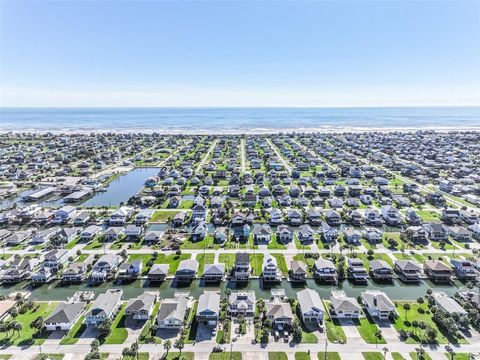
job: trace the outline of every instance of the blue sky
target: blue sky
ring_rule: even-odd
[[[1,105],[6,106],[387,106],[410,105],[480,105],[480,2],[442,1],[382,1],[368,2],[354,1],[266,2],[200,1],[190,2],[134,1],[91,1],[77,2],[67,1],[1,1],[0,65]]]

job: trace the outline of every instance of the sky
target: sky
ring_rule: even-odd
[[[0,0],[0,107],[127,107],[254,106],[311,107],[480,105],[480,1],[307,1],[80,1],[18,1]]]

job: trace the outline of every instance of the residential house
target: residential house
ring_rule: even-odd
[[[115,254],[106,254],[102,255],[94,265],[90,277],[90,282],[95,283],[99,283],[104,282],[114,277],[116,271],[122,260],[122,258]]]
[[[69,331],[73,326],[80,318],[85,308],[86,304],[83,302],[76,302],[72,303],[68,302],[62,302],[52,311],[44,321],[45,325],[45,329],[48,331]]]
[[[229,296],[229,311],[232,316],[236,317],[241,315],[245,317],[253,317],[255,314],[255,307],[256,299],[254,291],[240,291],[238,292],[232,292]]]
[[[289,276],[292,282],[305,282],[308,274],[308,272],[306,264],[300,261],[292,260],[290,264],[290,267]]]
[[[263,243],[263,244],[267,243],[268,244],[271,240],[272,234],[272,230],[268,224],[255,224],[253,230],[254,239],[256,243]]]
[[[237,282],[248,282],[249,280],[251,268],[250,265],[250,261],[249,254],[244,252],[240,252],[235,254],[234,273],[234,280]]]
[[[383,291],[375,290],[367,290],[361,293],[362,302],[366,310],[372,318],[377,318],[381,320],[385,320],[389,319],[391,315],[396,315],[396,309],[394,303],[390,299]]]
[[[119,267],[117,275],[119,279],[126,280],[131,280],[135,279],[139,276],[140,276],[142,272],[143,264],[141,260],[134,260],[136,261],[122,263]]]
[[[435,282],[450,282],[453,275],[453,271],[452,268],[442,261],[438,260],[426,260],[424,263],[424,271],[425,275]]]
[[[477,281],[479,278],[479,271],[475,268],[474,263],[468,260],[464,259],[451,259],[450,262],[453,267],[453,269],[457,278],[463,281]]]
[[[174,298],[165,299],[161,302],[156,319],[156,329],[180,329],[184,324],[187,311],[188,307],[188,298],[185,296],[178,296]]]
[[[324,314],[323,305],[319,295],[316,291],[307,288],[297,293],[297,297],[302,318],[303,322],[306,324],[311,324],[316,326],[324,324],[323,323]]]
[[[122,289],[109,289],[104,293],[100,294],[90,308],[90,309],[85,316],[85,322],[87,326],[92,326],[97,327],[103,323],[107,319],[113,320],[120,308],[122,303],[121,302],[123,291]]]
[[[43,266],[49,268],[55,272],[57,271],[65,265],[68,261],[69,254],[68,250],[62,249],[52,249],[46,253],[44,257]]]
[[[152,292],[144,292],[144,293],[135,298],[131,298],[128,302],[125,308],[125,316],[129,316],[135,320],[148,320],[153,311],[153,308],[157,299],[157,294]]]
[[[266,308],[266,317],[271,323],[273,328],[277,328],[281,330],[286,326],[290,326],[294,318],[294,316],[289,302],[285,301],[281,301],[277,299],[272,300],[265,302]]]
[[[331,303],[330,312],[330,317],[339,319],[348,318],[352,318],[356,319],[360,318],[362,313],[361,308],[356,299],[352,297],[347,297],[344,291],[340,290],[332,290],[330,299]]]
[[[334,283],[338,283],[338,277],[337,270],[334,263],[330,260],[319,258],[314,263],[314,275],[315,279],[323,282]]]
[[[362,260],[355,258],[349,258],[347,261],[347,276],[352,280],[356,282],[366,282],[368,279],[368,274],[366,269],[364,265],[363,264]]]
[[[149,271],[147,275],[148,280],[152,282],[159,281],[164,281],[168,275],[169,273],[169,265],[167,264],[153,264]]]
[[[195,277],[197,273],[198,269],[198,261],[194,259],[188,259],[180,261],[179,265],[175,274],[175,281],[178,282],[188,282],[192,281]]]
[[[219,282],[222,280],[225,273],[225,264],[221,263],[217,263],[219,264],[205,264],[204,267],[204,271],[203,278],[205,282]]]
[[[84,263],[72,263],[67,266],[67,268],[63,271],[62,276],[62,282],[67,283],[79,283],[83,281],[86,277],[87,271],[87,265]]]
[[[276,282],[281,281],[282,275],[281,271],[278,267],[276,258],[270,254],[266,254],[263,259],[262,272],[262,277],[265,282]]]
[[[393,281],[393,270],[391,266],[385,261],[381,260],[378,260],[374,259],[376,260],[372,260],[369,262],[370,268],[370,276],[376,281],[382,281],[389,282]]]
[[[220,293],[213,291],[206,291],[199,297],[196,318],[198,322],[202,322],[210,326],[216,327],[220,310]]]
[[[421,271],[421,266],[418,262],[410,260],[396,260],[394,264],[394,271],[398,276],[401,281],[408,283],[413,283],[411,282],[417,283],[420,281]]]

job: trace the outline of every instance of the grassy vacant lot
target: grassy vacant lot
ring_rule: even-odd
[[[260,276],[262,272],[262,268],[264,255],[256,253],[257,254],[250,254],[250,264],[253,270],[253,275],[256,276]]]
[[[222,352],[220,353],[211,353],[209,356],[209,360],[228,360],[232,359],[235,360],[242,360],[242,356],[241,352],[231,352],[233,353],[227,352]]]
[[[164,211],[155,211],[153,215],[150,220],[150,222],[156,222],[165,223],[172,219],[176,214],[180,212],[180,210],[166,210]]]
[[[125,327],[125,323],[126,317],[124,313],[126,305],[127,304],[123,304],[118,314],[112,324],[111,331],[109,335],[105,339],[104,344],[123,344],[128,337],[128,333]]]
[[[62,360],[64,358],[65,354],[44,354],[42,355],[46,355],[48,359],[55,360]],[[33,359],[36,360],[41,360],[42,358],[43,357],[39,354]]]
[[[383,357],[382,353],[378,352],[362,352],[362,354],[365,359],[366,360],[384,360]]]
[[[198,250],[205,249],[219,249],[220,245],[215,243],[214,240],[214,236],[212,235],[207,235],[203,240],[197,241],[192,241],[191,238],[186,239],[181,245],[180,247],[183,249],[194,249]]]
[[[198,272],[201,275],[203,275],[204,269],[204,265],[207,264],[213,264],[215,256],[215,254],[211,253],[204,253],[206,254],[200,253],[202,254],[197,254],[196,259],[198,262],[199,263]]]
[[[284,277],[288,275],[288,270],[284,255],[280,254],[272,254],[272,255],[277,261],[278,268],[280,269]]]
[[[187,254],[182,254],[179,256],[175,254],[168,254],[170,255],[162,254],[158,254],[158,257],[154,260],[154,264],[169,264],[169,274],[175,274],[175,273],[181,260],[191,259],[191,254],[189,253]],[[152,255],[148,254],[133,254],[129,256],[128,261],[141,260],[145,268],[147,263],[151,258],[152,260]]]
[[[330,318],[329,310],[330,304],[328,301],[324,301],[324,307],[327,311],[325,318],[325,324],[327,333],[327,337],[330,342],[337,343],[346,343],[346,336],[343,329],[338,320]]]
[[[221,263],[225,263],[225,265],[226,269],[230,269],[233,268],[235,260],[235,254],[223,253],[222,252],[219,256],[219,262]]]
[[[426,303],[421,305],[415,302],[408,302],[410,305],[410,310],[406,312],[403,308],[403,304],[407,302],[397,302],[396,308],[399,316],[395,321],[393,325],[397,331],[403,330],[415,332],[415,329],[411,325],[411,321],[416,320],[419,322],[424,322],[428,325],[432,326],[435,329],[439,329],[437,339],[440,344],[445,344],[449,342],[449,340],[454,343],[455,339],[448,339],[446,334],[442,333],[441,331],[433,321],[432,319],[432,315]],[[406,342],[409,343],[418,343],[417,339],[408,338]],[[463,338],[458,342],[463,343],[467,343]]]
[[[295,360],[309,360],[311,359],[310,355],[306,352],[296,352],[295,355]]]
[[[288,360],[287,354],[284,352],[268,352],[268,356],[269,360]]]
[[[341,360],[340,356],[338,352],[318,352],[318,360]]]
[[[375,334],[379,329],[375,322],[369,317],[365,317],[367,318],[362,318],[355,322],[358,330],[360,334],[365,341],[370,344],[385,344],[386,342],[384,338],[378,338]]]
[[[32,310],[28,310],[24,314],[20,314],[14,319],[22,325],[22,330],[18,333],[11,331],[4,334],[0,341],[0,344],[11,345],[39,345],[43,343],[48,336],[50,332],[44,332],[37,335],[36,330],[31,328],[30,325],[37,317],[41,316],[45,319],[54,310],[58,303],[54,302],[36,302],[34,307]]]

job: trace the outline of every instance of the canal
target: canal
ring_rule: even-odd
[[[158,173],[159,168],[153,167],[146,168],[136,168],[120,176],[109,184],[106,191],[95,194],[94,196],[80,205],[85,207],[92,206],[118,206],[121,202],[126,203],[130,197],[138,193],[143,188],[145,180],[149,177],[154,176]]]
[[[416,284],[405,284],[396,280],[391,284],[379,284],[369,281],[367,285],[355,285],[345,280],[337,286],[322,285],[309,278],[305,284],[297,286],[286,280],[272,287],[265,287],[260,279],[251,279],[249,283],[242,287],[235,287],[235,283],[224,281],[219,284],[205,286],[202,280],[195,280],[187,287],[177,287],[172,280],[154,284],[144,279],[121,285],[114,282],[109,282],[96,286],[90,286],[86,283],[75,285],[63,285],[58,281],[33,288],[29,283],[25,282],[13,285],[0,287],[0,295],[7,294],[18,291],[30,291],[32,300],[45,301],[62,301],[70,297],[77,291],[92,291],[97,295],[111,288],[122,288],[124,292],[123,297],[128,300],[141,294],[146,291],[159,291],[161,298],[172,298],[177,291],[188,292],[196,299],[206,290],[219,290],[224,297],[227,288],[233,291],[238,290],[251,290],[255,292],[257,298],[269,299],[271,288],[284,288],[288,298],[296,298],[296,293],[305,288],[316,290],[323,299],[329,299],[331,290],[341,289],[345,291],[348,296],[357,297],[362,291],[374,289],[382,290],[393,300],[415,300],[419,297],[423,297],[429,288],[435,291],[443,291],[451,296],[462,288],[462,283],[456,282],[451,285],[438,285],[426,280]]]

